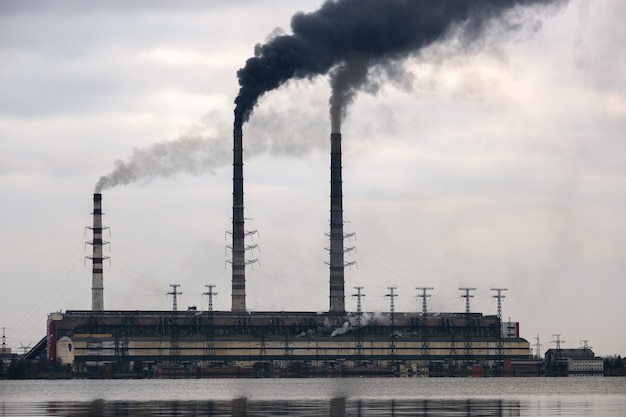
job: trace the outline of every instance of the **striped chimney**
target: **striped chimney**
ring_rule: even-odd
[[[102,240],[102,231],[107,228],[102,226],[102,211],[101,207],[102,195],[96,192],[93,196],[94,207],[93,210],[93,224],[90,228],[93,233],[93,240],[88,243],[92,245],[92,256],[87,258],[92,259],[92,311],[101,311],[104,309],[103,302],[103,260],[109,258],[103,256],[103,245],[109,243]]]

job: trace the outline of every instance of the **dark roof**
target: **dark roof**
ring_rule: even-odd
[[[578,348],[576,349],[550,349],[546,351],[545,356],[547,356],[560,354],[561,357],[576,358],[595,358],[595,353],[590,349]]]

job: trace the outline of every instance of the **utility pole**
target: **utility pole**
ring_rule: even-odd
[[[417,290],[421,290],[422,293],[417,295],[419,296],[417,297],[422,298],[422,315],[424,320],[427,314],[427,298],[432,296],[430,294],[426,294],[428,290],[432,290],[435,288],[431,287],[416,287]]]
[[[357,292],[351,296],[357,298],[357,309],[356,324],[357,328],[361,328],[362,324],[362,304],[361,299],[366,295],[361,292],[364,287],[360,286],[361,287],[354,287],[354,288]]]
[[[205,347],[205,354],[209,356],[215,355],[214,333],[213,322],[213,296],[217,296],[218,293],[213,291],[213,289],[216,286],[212,284],[208,284],[204,286],[210,289],[202,294],[208,296],[208,323],[208,327],[206,337],[206,339],[204,343]]]
[[[389,350],[390,355],[392,363],[395,362],[396,346],[396,339],[394,325],[395,327],[395,298],[398,295],[394,293],[396,287],[386,287],[390,290],[389,294],[386,294],[385,297],[389,297],[390,301],[390,328],[391,332]]]
[[[497,294],[492,296],[492,297],[497,299],[497,316],[500,321],[501,321],[502,317],[502,299],[506,297],[502,293],[503,291],[507,291],[509,289],[505,288],[491,288],[491,291],[493,291],[497,292]]]
[[[173,306],[172,311],[177,311],[177,295],[182,295],[182,292],[178,292],[177,289],[181,285],[179,284],[171,284],[168,286],[172,287],[172,291],[167,293],[167,295],[172,295],[173,299]]]
[[[504,344],[502,330],[502,299],[506,297],[501,293],[508,290],[505,288],[491,288],[491,291],[495,291],[497,294],[493,295],[492,297],[497,299],[497,315],[500,328],[499,336],[496,345],[497,355],[502,358],[504,354]]]
[[[542,346],[543,346],[540,342],[539,334],[537,334],[537,336],[535,339],[535,345],[534,343],[535,349],[535,357],[536,359],[540,359],[541,358],[540,351]]]
[[[460,297],[466,299],[466,308],[465,312],[469,317],[470,311],[470,299],[474,297],[475,296],[470,294],[470,291],[475,291],[476,289],[477,288],[461,287],[458,289],[465,292],[465,294]]]
[[[590,347],[588,343],[590,341],[586,340],[580,340],[581,341],[579,342],[583,344],[582,349],[583,347],[583,355],[586,356],[590,353],[588,352],[593,348],[591,347]]]
[[[208,310],[206,311],[212,312],[213,310],[213,296],[217,296],[218,294],[219,293],[213,291],[213,290],[216,286],[212,284],[208,284],[204,286],[209,289],[208,291],[203,293],[202,295],[204,295],[208,296]]]
[[[422,322],[424,326],[428,325],[427,324],[427,298],[431,296],[426,292],[433,289],[433,287],[416,287],[417,290],[421,290],[421,294],[418,294],[418,298],[422,298]],[[428,331],[426,327],[424,327],[421,333],[421,353],[423,358],[427,358],[429,354],[429,344]]]
[[[556,337],[556,340],[554,340],[550,343],[555,343],[557,351],[560,351],[561,349],[561,343],[565,343],[565,341],[560,339],[561,334],[554,334],[552,335],[555,339]]]
[[[472,355],[472,333],[471,329],[470,304],[470,299],[475,296],[470,294],[470,291],[475,291],[477,288],[464,287],[460,287],[459,290],[466,292],[461,297],[466,299],[466,307],[465,311],[466,317],[466,321],[464,347],[464,353],[467,366],[470,364]]]
[[[385,295],[385,297],[389,297],[390,299],[390,314],[391,326],[393,327],[395,323],[395,302],[394,300],[398,295],[394,293],[396,287],[387,287],[390,291],[390,293]]]
[[[566,342],[560,339],[561,334],[553,334],[552,336],[556,338],[557,339],[550,342],[556,344],[556,350],[554,366],[556,370],[565,370],[560,368],[564,367],[563,366],[562,359],[561,344]]]
[[[364,287],[360,286],[354,287],[357,292],[351,296],[357,298],[357,301],[356,328],[356,355],[359,360],[363,353],[362,330],[362,304],[361,299],[366,296],[361,292]]]

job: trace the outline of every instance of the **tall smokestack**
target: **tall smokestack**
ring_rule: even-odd
[[[93,210],[93,224],[90,228],[93,232],[93,240],[87,243],[92,244],[92,257],[88,258],[92,260],[92,311],[101,311],[104,309],[103,304],[103,260],[109,258],[103,256],[103,245],[109,243],[103,241],[102,236],[103,229],[105,229],[102,225],[102,211],[101,206],[102,194],[96,192],[93,196],[94,207]]]
[[[233,140],[234,138],[233,161],[233,204],[232,227],[232,311],[246,311],[245,286],[245,236],[244,213],[243,172],[243,154],[242,131],[242,125],[236,121],[234,125]]]
[[[331,169],[330,192],[330,307],[329,312],[345,313],[344,276],[344,251],[343,242],[344,238],[343,223],[342,192],[342,172],[341,149],[341,133],[331,133]]]

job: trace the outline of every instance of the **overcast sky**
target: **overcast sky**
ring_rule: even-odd
[[[436,44],[404,62],[400,77],[380,79],[378,93],[360,93],[343,124],[344,219],[357,251],[345,259],[358,263],[346,272],[346,309],[354,311],[353,286],[363,286],[365,311],[388,311],[387,286],[397,286],[397,311],[422,311],[415,287],[432,286],[429,311],[458,312],[466,309],[458,287],[476,287],[470,310],[495,315],[492,287],[506,288],[502,315],[520,323],[522,336],[533,344],[538,334],[544,351],[553,346],[554,334],[560,334],[567,348],[576,348],[585,339],[598,355],[625,354],[626,273],[626,84],[626,3],[620,0],[571,0],[565,8],[522,14],[523,27],[508,36],[497,28],[473,51],[460,50],[452,40]],[[160,143],[175,142],[191,171],[115,187],[103,192],[105,238],[111,242],[104,271],[104,304],[106,309],[171,309],[170,284],[181,284],[179,306],[206,309],[205,284],[216,284],[215,309],[231,310],[228,240],[232,204],[231,163],[233,101],[238,91],[236,72],[277,27],[289,32],[290,17],[297,11],[314,11],[322,3],[318,0],[136,2],[28,1],[0,2],[0,268],[0,327],[5,327],[9,348],[32,345],[44,336],[48,312],[91,308],[90,234],[93,190],[98,177],[110,173],[116,160],[126,161]],[[250,310],[327,311],[328,299],[329,151],[328,78],[292,82],[262,97],[248,124],[244,124],[246,228],[259,231],[253,242],[259,262],[247,270],[247,305]]]

